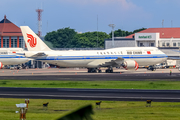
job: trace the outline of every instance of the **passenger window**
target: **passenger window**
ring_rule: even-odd
[[[109,52],[106,53],[109,54]]]
[[[115,52],[114,52],[115,54],[117,53]]]
[[[113,52],[110,53],[113,54]]]
[[[104,54],[106,54],[105,51]]]
[[[102,55],[102,52],[101,53]]]
[[[99,54],[99,52],[96,53]]]

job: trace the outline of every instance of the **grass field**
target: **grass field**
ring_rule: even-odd
[[[94,114],[92,116],[94,120],[127,120],[131,119],[136,120],[180,120],[180,103],[176,102],[152,102],[152,107],[146,107],[146,102],[139,102],[117,101],[102,101],[101,105],[101,109],[97,109],[95,105],[95,101],[91,100],[69,100],[47,99],[30,99],[29,109],[27,115],[27,120],[54,120],[78,108],[88,104],[92,104],[94,109],[93,108]],[[148,81],[150,80],[142,81],[85,81],[56,81],[48,80],[50,81],[36,80],[0,80],[0,87],[29,87],[52,88],[97,88],[128,89],[162,89],[179,90],[180,81],[172,81],[168,80],[162,81]],[[20,110],[14,104],[24,103],[24,99],[8,98],[0,98],[0,120],[19,120],[19,113],[15,113],[15,111]],[[44,110],[42,104],[46,102],[49,102],[48,110]]]
[[[95,101],[85,100],[64,100],[44,99],[30,99],[29,108],[27,114],[27,120],[54,120],[78,108],[88,104],[92,104],[93,106],[94,115],[92,115],[93,119],[96,120],[127,120],[131,119],[136,120],[179,120],[180,118],[180,103],[174,102],[169,103],[167,102],[152,102],[152,107],[146,107],[146,105],[145,101],[143,102],[137,102],[115,101],[102,101],[101,105],[101,109],[97,109],[95,105]],[[24,103],[24,99],[16,99],[4,98],[0,98],[0,119],[3,120],[18,120],[19,118],[19,113],[14,113],[20,109],[16,108],[15,104]],[[42,104],[45,102],[49,102],[48,110],[44,110]]]
[[[168,90],[166,89],[173,90],[180,90],[180,81],[173,81],[169,80],[161,81],[148,81],[150,80],[142,81],[89,81],[62,81],[44,80],[0,80],[0,87],[30,87],[49,88],[103,88],[108,89],[106,88],[113,89],[161,89]]]

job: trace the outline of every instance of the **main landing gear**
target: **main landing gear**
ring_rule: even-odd
[[[108,73],[113,73],[113,69],[114,68],[110,67],[108,69],[107,68],[105,72]]]
[[[101,73],[103,71],[99,68],[88,68],[88,73]],[[113,73],[113,69],[114,68],[110,67],[104,71],[107,73]]]
[[[98,73],[96,72],[100,73],[103,71],[101,69],[93,68],[88,68],[88,73]]]

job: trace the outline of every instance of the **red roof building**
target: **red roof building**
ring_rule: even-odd
[[[126,35],[126,39],[134,38],[135,40],[135,46],[140,47],[144,47],[142,46],[149,47],[180,47],[180,28],[149,28],[147,29],[134,34],[127,36]]]
[[[20,28],[6,18],[6,15],[5,15],[3,20],[0,21],[0,39],[1,37],[0,46],[2,48],[12,48],[10,47],[17,48],[24,48],[25,45],[24,44],[23,36],[21,31]]]
[[[137,33],[127,36],[124,38],[114,38],[114,47],[151,47],[168,48],[180,48],[180,28],[149,28],[147,29],[146,29]],[[108,49],[112,48],[112,39],[106,39],[105,42],[105,48]]]
[[[139,33],[159,33],[160,36],[158,37],[163,38],[180,38],[180,28],[148,28],[148,29],[138,32]],[[136,34],[131,34],[133,35],[126,36],[126,38],[134,38],[132,37]]]

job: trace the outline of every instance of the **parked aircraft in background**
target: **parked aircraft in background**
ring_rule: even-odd
[[[156,65],[157,63],[161,63],[167,59],[167,55],[165,54],[157,48],[153,47],[125,47],[117,48],[102,50],[74,51],[55,51],[50,49],[28,26],[20,26],[21,30],[23,34],[24,39],[27,46],[28,52],[26,52],[24,56],[33,58],[37,60],[64,67],[84,67],[88,68],[88,72],[101,72],[101,67],[107,67],[109,68],[105,71],[108,72],[113,72],[113,67],[118,67],[122,66],[126,69],[133,69],[137,70],[139,66]]]
[[[13,49],[11,48],[0,48],[0,70],[3,66],[4,65],[16,65],[24,63],[29,61],[29,58],[27,58],[23,55],[19,55],[15,54],[16,52],[16,51],[13,47]],[[14,51],[12,50],[14,49]]]

